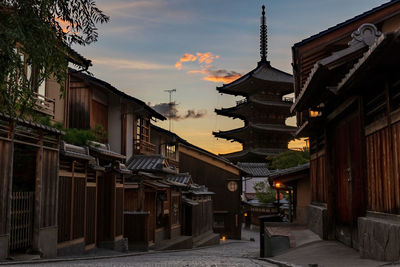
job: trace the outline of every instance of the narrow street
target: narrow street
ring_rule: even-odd
[[[259,243],[258,232],[243,230],[242,234],[243,240],[239,241],[231,240],[221,241],[221,245],[217,246],[190,250],[175,252],[167,252],[151,253],[144,255],[111,258],[95,260],[83,260],[59,262],[54,262],[35,264],[25,266],[150,266],[216,266],[266,266],[276,266],[264,261],[258,260],[259,250]],[[248,241],[252,238],[256,241]]]

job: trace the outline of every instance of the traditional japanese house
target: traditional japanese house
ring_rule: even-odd
[[[176,170],[170,167],[164,157],[160,155],[135,155],[127,163],[127,167],[135,173],[130,179],[126,181],[125,200],[125,220],[127,224],[127,229],[124,233],[134,248],[146,249],[150,247],[155,247],[165,249],[192,248],[192,236],[182,237],[182,189],[186,187],[186,183],[168,179],[172,175],[178,175]]]
[[[155,154],[155,147],[150,141],[150,122],[151,118],[163,120],[167,119],[140,100],[124,93],[108,83],[89,75],[70,69],[69,81],[69,112],[68,125],[70,128],[89,129],[95,129],[100,125],[108,134],[103,142],[109,143],[111,150],[124,155],[129,159],[132,155],[145,154]]]
[[[242,170],[227,160],[203,149],[197,147],[183,140],[179,145],[179,170],[182,172],[187,172],[191,174],[194,183],[206,186],[211,191],[216,194],[212,196],[214,216],[213,227],[214,232],[218,233],[223,237],[234,239],[241,239],[241,200]]]
[[[309,177],[310,177],[309,169],[310,165],[309,162],[301,165],[285,169],[278,170],[274,171],[268,175],[270,185],[276,187],[277,183],[284,190],[289,194],[293,210],[290,210],[292,218],[289,218],[296,223],[300,225],[306,225],[308,221],[308,207],[311,203],[311,190]]]
[[[20,252],[24,253],[29,249],[35,252],[40,252],[42,257],[55,257],[57,252],[57,199],[58,169],[58,153],[61,131],[26,120],[13,118],[1,112],[0,117],[0,200],[0,259],[5,259],[11,253]]]
[[[212,198],[215,193],[209,191],[204,185],[200,186],[192,183],[192,179],[190,173],[187,172],[181,173],[167,175],[167,181],[172,182],[182,183],[186,185],[183,192],[183,197],[181,201],[182,205],[182,234],[189,236],[193,236],[193,246],[197,247],[205,245],[218,244],[219,242],[219,235],[213,233],[213,209]],[[189,143],[174,133],[157,126],[151,124],[151,129],[152,133],[151,137],[152,143],[156,145],[156,152],[164,156],[169,165],[174,169],[179,170],[179,157],[180,145]]]
[[[267,60],[267,29],[265,15],[264,5],[261,20],[260,37],[260,51],[261,59],[255,69],[236,80],[230,83],[217,88],[218,92],[232,95],[246,97],[242,100],[237,102],[235,107],[219,109],[214,110],[218,115],[227,116],[244,120],[244,126],[240,128],[226,131],[213,132],[215,137],[240,142],[243,146],[242,151],[235,152],[221,155],[233,162],[265,162],[265,158],[270,155],[275,155],[287,150],[290,139],[295,131],[295,127],[287,126],[284,121],[290,116],[290,107],[293,102],[293,99],[284,96],[293,92],[293,76],[275,68]]]
[[[64,132],[24,119],[17,119],[5,114],[0,114],[0,129],[1,135],[0,146],[2,150],[0,154],[0,183],[1,187],[0,194],[0,259],[3,259],[14,253],[34,253],[46,258],[57,256],[57,234],[58,230],[57,211],[58,186],[59,182],[58,175],[60,136]],[[64,99],[60,98],[60,86],[53,77],[46,79],[33,93],[37,103],[34,109],[39,115],[48,116],[54,121],[64,123],[66,118]],[[66,59],[80,68],[87,69],[92,63],[71,49],[67,47]],[[26,73],[34,73],[38,69],[26,64]],[[28,55],[24,54],[16,48],[17,52],[25,62]]]
[[[394,233],[400,229],[398,218],[400,206],[398,130],[399,92],[399,54],[400,0],[389,2],[317,34],[298,43],[293,46],[293,64],[295,75],[295,90],[296,100],[292,108],[297,114],[299,128],[297,136],[310,136],[310,179],[313,204],[309,206],[309,227],[322,237],[328,239],[337,239],[350,246],[359,249],[361,256],[388,261],[396,261],[400,258],[399,237]]]

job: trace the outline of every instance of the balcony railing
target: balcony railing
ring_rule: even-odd
[[[36,100],[36,106],[34,109],[37,111],[41,112],[54,118],[55,114],[55,100],[53,99],[48,98],[42,95],[35,92],[34,93],[34,97]]]
[[[149,142],[145,141],[141,139],[134,139],[133,146],[134,154],[139,155],[137,154],[146,155],[151,154],[155,154],[156,148],[157,147],[153,144]]]

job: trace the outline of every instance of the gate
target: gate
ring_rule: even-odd
[[[33,217],[34,207],[34,192],[12,192],[11,215],[11,222],[10,245],[10,250],[26,249],[32,246]]]

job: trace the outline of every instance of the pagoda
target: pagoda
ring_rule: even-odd
[[[265,14],[265,7],[263,4],[262,9],[260,32],[260,51],[261,59],[255,69],[238,79],[230,83],[217,88],[218,92],[232,95],[245,97],[245,99],[238,101],[236,106],[228,108],[215,109],[215,112],[219,115],[242,119],[245,125],[243,127],[226,131],[213,132],[214,137],[240,142],[244,148],[240,151],[220,155],[234,162],[265,162],[265,158],[270,155],[275,155],[287,150],[288,142],[292,139],[296,128],[285,124],[286,119],[290,116],[290,108],[293,103],[293,99],[284,97],[284,96],[293,92],[293,77],[289,74],[272,67],[269,61],[267,61],[267,30]]]

